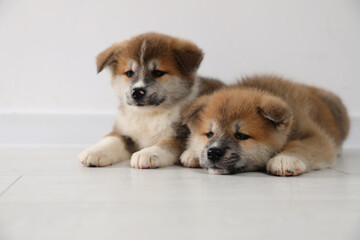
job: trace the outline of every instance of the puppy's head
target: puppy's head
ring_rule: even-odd
[[[133,37],[129,40],[113,45],[98,55],[97,60],[97,69],[99,73],[108,66],[111,70],[113,75],[112,84],[120,99],[125,101],[129,105],[142,107],[145,106],[170,106],[185,98],[190,92],[193,85],[196,72],[203,58],[203,53],[197,46],[188,41],[156,33],[148,33]]]
[[[286,142],[292,123],[292,113],[290,108],[284,101],[279,98],[256,90],[236,89],[229,89],[216,92],[210,96],[204,96],[189,104],[182,112],[183,121],[187,124],[191,131],[191,143],[197,145],[190,147],[199,149],[199,158],[201,167],[208,169],[209,173],[216,174],[229,174],[244,171],[249,171],[263,169],[268,161],[275,153],[280,151]]]

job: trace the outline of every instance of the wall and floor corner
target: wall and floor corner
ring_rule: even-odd
[[[95,143],[112,130],[112,128],[116,114],[111,112],[85,113],[60,113],[0,113],[0,146],[47,146],[51,145],[58,146],[89,146]],[[360,116],[351,116],[351,129],[349,137],[344,144],[344,148],[360,148]]]

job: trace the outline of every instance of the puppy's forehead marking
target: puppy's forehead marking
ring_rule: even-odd
[[[159,63],[158,60],[154,59],[152,60],[150,60],[148,64],[148,69],[151,70],[155,70],[157,67]]]
[[[146,49],[146,38],[142,43],[140,51],[140,65],[144,66],[142,65],[144,65],[144,60]]]
[[[210,127],[209,125],[210,131],[213,131],[217,129],[217,127],[216,123],[212,122],[210,122]]]
[[[242,129],[242,124],[238,122],[236,122],[233,127],[233,130],[236,132],[240,131],[241,127]]]
[[[134,71],[137,69],[138,65],[135,60],[130,59],[128,62],[128,65],[131,70]]]

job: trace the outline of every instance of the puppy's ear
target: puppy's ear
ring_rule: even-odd
[[[199,48],[194,44],[188,41],[183,40],[179,40],[179,43],[175,45],[174,54],[175,58],[179,65],[183,70],[184,72],[189,73],[193,73],[198,69],[203,58],[203,53],[201,49]]]
[[[203,96],[189,103],[184,106],[181,112],[182,120],[182,124],[185,125],[192,121],[196,116],[197,114],[203,110],[206,106],[210,98],[210,96]]]
[[[117,61],[122,49],[123,49],[124,43],[117,43],[108,48],[99,54],[98,55],[96,60],[97,66],[97,73],[100,73],[104,68],[108,66],[112,66],[112,67],[116,66]]]
[[[260,106],[258,108],[260,114],[274,125],[276,129],[281,130],[289,126],[292,121],[292,112],[290,107],[281,99],[277,97],[269,95],[264,95],[266,96],[263,96],[260,102]]]

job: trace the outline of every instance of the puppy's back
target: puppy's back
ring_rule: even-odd
[[[329,108],[339,128],[340,132],[339,137],[336,142],[341,142],[345,140],[348,135],[350,127],[350,120],[348,116],[347,110],[340,98],[334,94],[330,92],[323,89],[317,89],[317,95],[321,101],[323,101]]]
[[[293,111],[295,122],[294,135],[304,135],[308,134],[310,124],[314,122],[322,129],[332,136],[337,146],[340,146],[347,136],[350,128],[350,122],[346,108],[339,97],[332,93],[323,89],[296,83],[288,81],[273,75],[255,75],[255,76],[243,78],[237,85],[240,87],[244,87],[255,88],[259,90],[264,91],[276,96],[280,97],[286,101],[292,109]]]
[[[217,79],[213,78],[202,77],[198,77],[200,78],[200,96],[204,95],[208,95],[212,93],[217,90],[221,89],[221,88],[225,87],[225,84]]]

